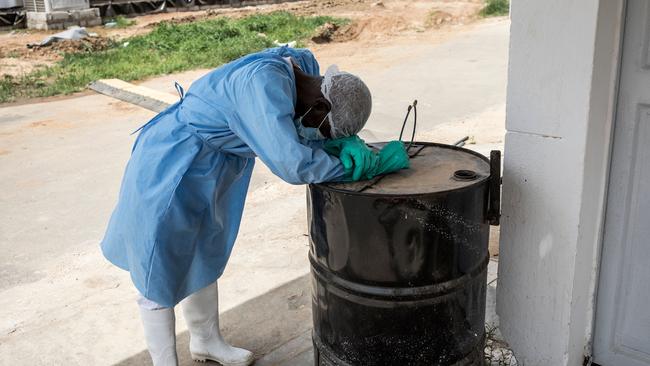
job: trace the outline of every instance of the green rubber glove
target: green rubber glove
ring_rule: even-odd
[[[391,141],[380,150],[378,154],[378,161],[373,170],[369,172],[373,177],[379,175],[391,173],[403,169],[409,168],[409,157],[403,143],[399,141]]]
[[[372,177],[369,173],[376,168],[379,158],[377,154],[368,147],[363,140],[356,135],[352,136],[326,141],[324,145],[325,150],[330,154],[339,157],[343,165],[347,175],[351,177],[352,181],[358,181],[362,179],[369,179]]]

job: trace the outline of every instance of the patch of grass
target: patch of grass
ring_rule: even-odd
[[[509,0],[487,0],[485,7],[481,10],[479,14],[484,17],[500,16],[509,15]]]
[[[3,76],[0,80],[0,101],[1,101],[5,100],[2,98],[7,98],[11,97],[14,92],[14,81],[12,76],[8,75],[3,75]]]
[[[0,103],[22,98],[50,96],[60,94],[67,94],[81,90],[91,81],[106,78],[119,78],[127,81],[199,68],[213,68],[250,53],[273,46],[274,39],[280,42],[301,41],[311,36],[315,29],[327,22],[343,24],[342,20],[329,17],[300,17],[287,12],[276,12],[268,14],[255,15],[240,19],[233,19],[224,17],[182,24],[160,23],[148,34],[129,38],[104,51],[88,53],[67,53],[63,60],[52,66],[32,72],[19,78],[8,78],[0,79]],[[258,33],[264,33],[267,37],[262,37]]]
[[[21,54],[17,50],[13,50],[9,52],[5,55],[5,57],[10,58],[16,58],[20,57]]]
[[[116,28],[124,28],[132,26],[136,24],[136,20],[127,18],[122,15],[118,15],[117,17],[111,20],[112,21],[116,23],[115,29]]]
[[[454,20],[453,17],[450,13],[440,10],[431,10],[427,15],[425,23],[426,27],[439,27]]]

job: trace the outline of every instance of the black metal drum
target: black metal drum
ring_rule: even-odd
[[[316,366],[385,365],[483,365],[484,331],[489,230],[490,223],[498,224],[500,176],[500,153],[493,152],[492,161],[472,151],[449,145],[417,143],[411,149],[411,168],[368,182],[311,185],[308,190],[308,203],[310,234],[310,256],[312,275],[313,336]]]

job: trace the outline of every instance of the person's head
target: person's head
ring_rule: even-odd
[[[330,138],[339,138],[354,135],[360,132],[370,116],[372,104],[371,94],[365,83],[357,76],[340,71],[334,66],[328,69],[324,77],[314,77],[303,72],[299,68],[294,68],[296,79],[298,98],[296,109],[296,116],[302,116],[302,124],[306,127],[318,128],[323,136]]]

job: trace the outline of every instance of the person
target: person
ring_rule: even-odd
[[[361,79],[332,67],[321,77],[318,63],[309,50],[280,47],[248,55],[216,69],[196,81],[180,100],[155,117],[141,128],[125,171],[117,204],[111,217],[101,246],[104,256],[115,265],[130,272],[131,279],[140,294],[138,300],[147,346],[155,366],[177,365],[174,306],[181,302],[190,335],[190,352],[193,359],[199,361],[212,360],[227,366],[243,366],[251,364],[255,358],[250,351],[234,347],[225,342],[219,330],[218,295],[217,280],[223,272],[233,247],[240,223],[246,194],[256,157],[266,164],[274,174],[292,185],[369,178],[380,173],[377,158],[356,135],[370,117],[372,100],[370,91]],[[330,154],[325,149],[328,141],[334,141],[335,156]],[[403,148],[394,157],[408,161]]]

